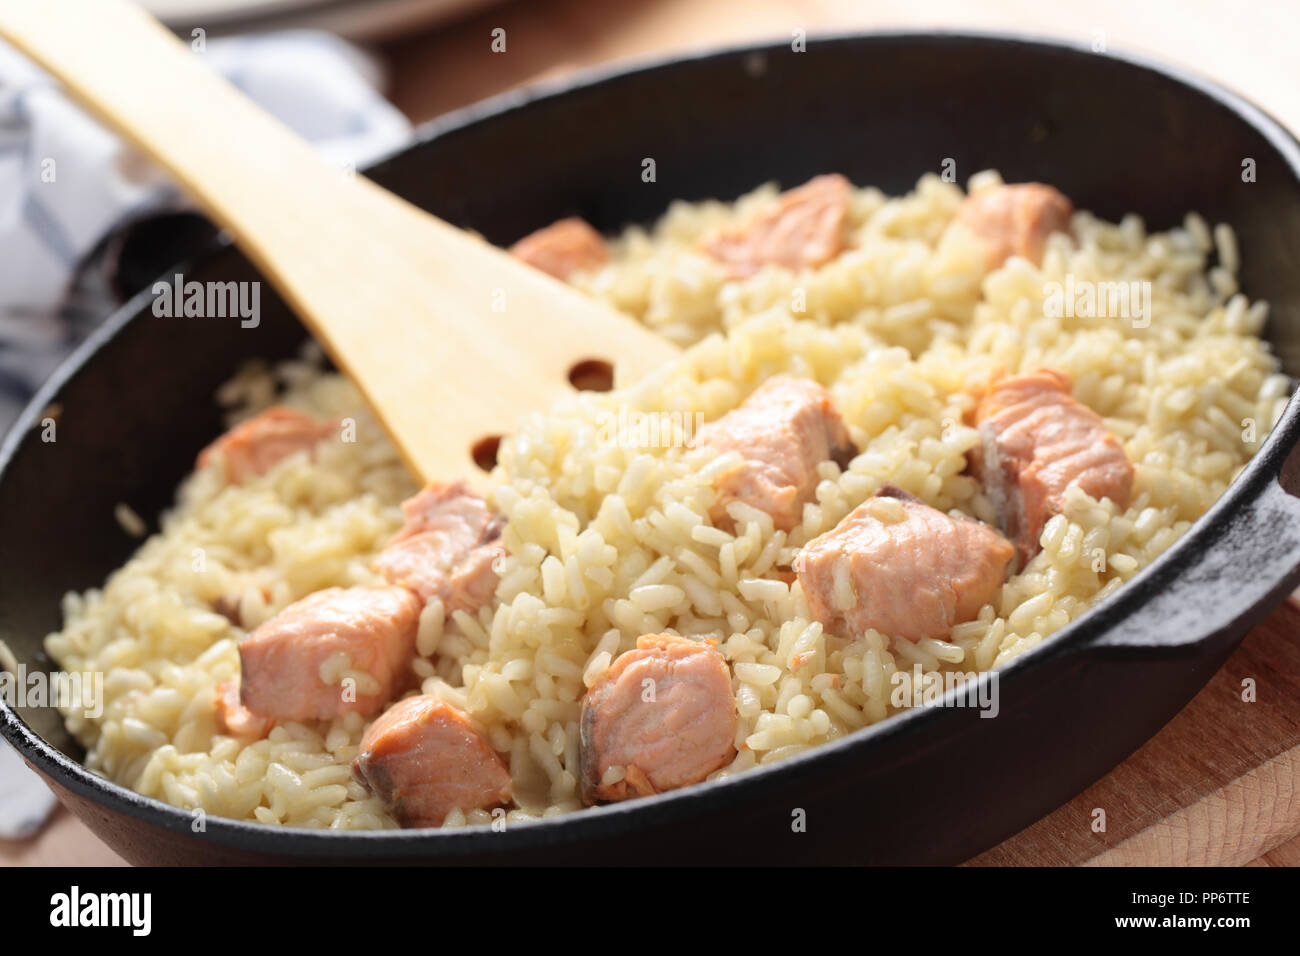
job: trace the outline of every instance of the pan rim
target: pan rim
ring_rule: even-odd
[[[656,796],[513,825],[501,834],[484,825],[451,829],[334,831],[271,825],[207,815],[203,833],[192,833],[192,812],[140,794],[96,774],[46,742],[0,700],[0,732],[28,762],[63,787],[102,806],[169,831],[184,832],[222,846],[288,857],[323,858],[339,854],[399,858],[433,855],[449,861],[479,853],[486,833],[503,840],[507,851],[542,848],[577,838],[611,837],[640,826],[671,823],[718,802],[750,799],[773,773],[795,774],[810,761],[831,764],[858,758],[890,742],[917,735],[952,708],[918,707],[776,763]],[[1275,481],[1282,462],[1300,440],[1300,392],[1293,392],[1282,417],[1234,482],[1179,540],[1123,587],[1046,640],[995,671],[998,680],[1013,678],[1058,656],[1082,653],[1107,621],[1119,621],[1145,604],[1147,587],[1188,552],[1211,542],[1224,517],[1248,506]],[[810,33],[809,43],[863,44],[898,42],[939,45],[956,43],[1046,49],[1118,62],[1190,89],[1238,117],[1266,140],[1300,184],[1300,143],[1280,122],[1241,95],[1189,69],[1126,51],[1095,52],[1082,42],[1012,31],[897,30]],[[786,41],[765,40],[662,55],[633,58],[580,71],[568,77],[540,82],[469,105],[421,125],[405,145],[376,160],[365,172],[380,178],[386,165],[402,154],[454,132],[546,100],[640,75],[689,64],[785,50]],[[93,357],[143,311],[150,294],[146,288],[122,305],[73,352],[44,383],[0,443],[0,478],[42,412]],[[228,239],[215,240],[190,262],[207,263],[232,245]],[[1149,652],[1172,657],[1177,649],[1152,648]]]

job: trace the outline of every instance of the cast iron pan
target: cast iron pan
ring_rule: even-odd
[[[564,215],[579,214],[606,231],[657,216],[673,198],[731,197],[772,178],[788,186],[829,170],[897,193],[951,157],[961,181],[979,168],[998,167],[1009,180],[1045,180],[1108,219],[1138,210],[1154,229],[1175,225],[1189,208],[1238,230],[1247,293],[1273,305],[1268,335],[1290,374],[1300,374],[1300,146],[1270,118],[1231,93],[1167,67],[1056,43],[988,35],[898,33],[814,39],[801,54],[782,44],[723,51],[499,98],[427,127],[415,144],[369,171],[375,180],[439,215],[503,244]],[[1180,542],[1111,599],[999,672],[1000,715],[984,720],[972,708],[920,708],[774,766],[730,780],[497,832],[486,830],[325,833],[211,819],[195,834],[190,814],[109,784],[81,768],[77,748],[52,710],[0,711],[4,735],[54,785],[66,803],[115,849],[136,863],[300,862],[613,863],[956,863],[1002,840],[1082,790],[1148,739],[1195,694],[1254,624],[1298,581],[1300,541],[1300,472],[1291,457],[1300,429],[1296,401],[1230,491]],[[220,430],[213,390],[250,357],[287,357],[305,333],[264,286],[261,326],[242,330],[235,320],[153,317],[147,292],[126,304],[45,388],[0,449],[0,635],[30,669],[50,669],[41,639],[60,624],[60,595],[99,584],[135,547],[112,519],[118,501],[155,520],[202,446]],[[238,251],[218,244],[183,270],[198,281],[257,278]],[[56,443],[42,442],[37,422],[53,402],[61,407]],[[656,160],[656,182],[640,178],[645,157]],[[1246,161],[1253,161],[1254,182],[1242,181]]]

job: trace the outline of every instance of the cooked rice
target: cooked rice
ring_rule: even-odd
[[[964,193],[928,175],[911,194],[891,200],[872,187],[853,192],[850,250],[814,273],[768,269],[742,282],[725,282],[719,267],[692,250],[702,234],[773,202],[776,187],[766,186],[735,202],[676,203],[652,230],[632,228],[613,243],[611,264],[576,282],[692,349],[671,369],[624,391],[578,396],[526,418],[501,449],[492,501],[508,520],[497,602],[473,617],[431,603],[420,618],[416,667],[426,692],[468,709],[509,763],[518,805],[508,820],[578,810],[578,717],[581,695],[641,633],[665,631],[716,639],[731,666],[740,720],[736,759],[715,777],[778,760],[887,717],[896,683],[908,691],[916,664],[924,673],[986,671],[1037,645],[1136,574],[1178,538],[1225,489],[1280,415],[1290,388],[1260,335],[1267,309],[1237,292],[1234,234],[1191,214],[1181,228],[1149,235],[1137,215],[1113,225],[1079,212],[1071,236],[1052,236],[1041,269],[1016,259],[985,277],[981,250],[949,225]],[[241,418],[278,400],[319,416],[355,419],[355,442],[322,442],[313,461],[301,454],[241,487],[225,485],[213,468],[188,477],[160,529],[104,587],[65,598],[65,628],[47,639],[48,652],[68,671],[104,671],[105,711],[97,721],[65,713],[92,769],[149,796],[222,816],[301,826],[369,829],[397,824],[348,771],[367,721],[353,713],[330,722],[283,724],[255,744],[220,735],[214,720],[214,687],[239,672],[239,629],[211,608],[215,598],[233,595],[248,630],[294,600],[325,586],[379,583],[368,562],[402,522],[398,502],[417,489],[350,383],[304,360],[246,370],[218,396]],[[1044,365],[1069,373],[1076,397],[1103,416],[1137,467],[1132,504],[1123,514],[1075,489],[1042,532],[1042,551],[975,620],[952,628],[951,641],[890,642],[872,630],[851,641],[827,634],[810,616],[799,587],[780,580],[796,551],[888,482],[943,508],[993,521],[992,508],[964,469],[978,435],[963,423],[973,389],[996,370],[1032,370]],[[617,412],[722,414],[778,371],[812,377],[827,386],[862,452],[845,472],[825,461],[814,503],[791,533],[776,531],[767,515],[734,503],[735,535],[710,525],[709,466],[687,450],[606,440]],[[1147,279],[1153,290],[1149,328],[1122,319],[1044,316],[1045,284]],[[448,825],[490,822],[486,811],[452,812]],[[997,182],[996,174],[980,174],[973,188]]]

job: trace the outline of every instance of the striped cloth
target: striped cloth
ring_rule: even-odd
[[[152,213],[183,208],[184,202],[163,172],[122,143],[62,95],[54,81],[10,47],[0,42],[0,431],[4,431],[34,389],[78,340],[113,308],[103,283],[79,284],[90,256],[104,247],[104,237]],[[379,92],[383,73],[372,58],[330,34],[308,30],[211,40],[200,55],[259,104],[317,145],[331,163],[360,166],[401,145],[409,135],[409,123]]]

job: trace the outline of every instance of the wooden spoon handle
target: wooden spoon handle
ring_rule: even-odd
[[[599,358],[614,363],[620,382],[637,377],[680,354],[677,349],[638,323],[405,202],[365,179],[333,168],[297,135],[249,101],[146,13],[125,0],[0,0],[0,34],[55,76],[89,110],[163,165],[237,243],[360,388],[412,467],[425,479],[475,475],[468,450],[481,438],[506,432],[521,414],[538,409],[569,389],[568,371],[580,359]],[[239,334],[239,320],[231,318],[231,334]]]

